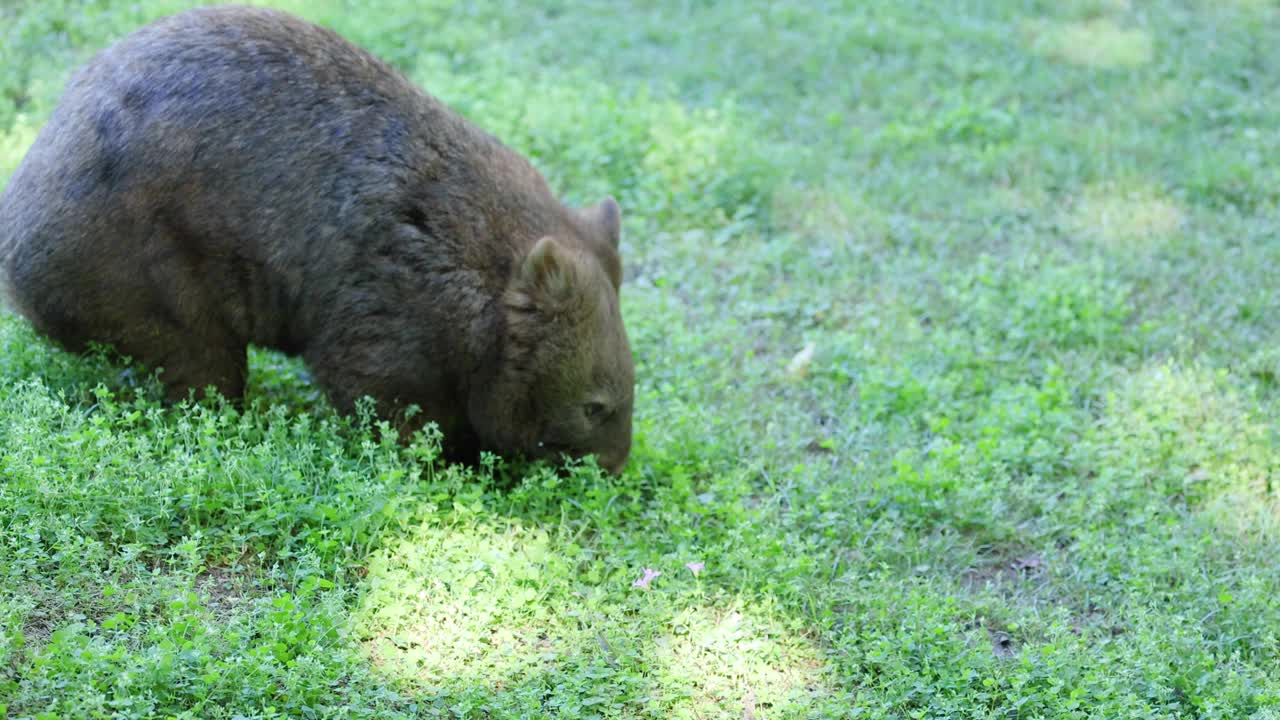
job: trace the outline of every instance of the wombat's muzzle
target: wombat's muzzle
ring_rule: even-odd
[[[628,457],[628,453],[624,452],[623,453],[607,456],[598,456],[598,464],[610,474],[615,476],[620,475],[626,464]]]

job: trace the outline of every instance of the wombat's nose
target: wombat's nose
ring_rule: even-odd
[[[610,474],[615,476],[620,475],[626,464],[629,454],[628,450],[618,453],[610,453],[597,456],[598,464]]]

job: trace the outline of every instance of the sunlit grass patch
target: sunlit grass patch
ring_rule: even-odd
[[[1274,475],[1280,462],[1269,422],[1240,391],[1238,381],[1225,370],[1170,363],[1154,363],[1125,376],[1107,396],[1105,412],[1087,444],[1096,466],[1090,469],[1104,485],[1114,483],[1134,489],[1141,488],[1164,501],[1194,508],[1213,498],[1228,496],[1243,500],[1251,496],[1255,502],[1273,493]]]
[[[1030,48],[1038,54],[1074,65],[1098,68],[1112,68],[1141,66],[1153,61],[1154,42],[1150,33],[1144,29],[1123,27],[1114,20],[1103,16],[1078,22],[1058,22],[1034,21],[1024,24],[1023,33]]]
[[[813,259],[819,261],[860,264],[866,262],[892,242],[891,218],[884,209],[876,206],[860,193],[842,188],[789,185],[776,189],[769,205],[769,218],[778,232],[796,235],[797,243],[812,247]]]
[[[1040,214],[1051,200],[1050,196],[1039,182],[1009,182],[996,185],[991,188],[994,202],[1001,210],[1023,217],[1032,217]],[[1034,177],[1035,171],[1029,170],[1025,173]]]
[[[782,187],[772,195],[773,218],[778,226],[810,235],[821,234],[842,234],[854,231],[860,227],[883,224],[883,218],[858,198],[847,191],[817,187]]]
[[[1180,206],[1167,196],[1149,187],[1140,186],[1134,187],[1118,182],[1096,184],[1086,188],[1077,200],[1068,217],[1068,224],[1075,232],[1087,237],[1094,237],[1117,249],[1149,249],[1159,245],[1181,230],[1185,222],[1185,216]]]
[[[565,628],[571,609],[563,604],[581,578],[577,577],[578,550],[559,548],[544,531],[513,525],[448,526],[424,523],[371,558],[364,584],[368,587],[354,616],[359,635],[372,661],[393,675],[424,688],[446,688],[461,676],[476,676],[494,684],[512,683],[579,649],[580,633]],[[628,583],[620,568],[611,580],[621,589]]]
[[[1220,532],[1238,542],[1254,544],[1259,547],[1266,547],[1280,539],[1280,489],[1280,464],[1273,464],[1272,468],[1253,468],[1256,487],[1271,487],[1269,492],[1258,492],[1256,488],[1227,489],[1207,501],[1202,512],[1211,524]]]
[[[484,522],[473,524],[424,523],[374,555],[369,565],[361,602],[353,615],[354,631],[371,663],[411,693],[426,700],[470,695],[477,686],[493,688],[510,703],[518,703],[530,678],[554,677],[558,687],[546,690],[555,698],[578,687],[614,707],[665,708],[669,717],[737,717],[746,707],[789,714],[825,702],[829,694],[821,651],[793,624],[782,625],[774,612],[741,603],[721,604],[690,569],[669,567],[637,586],[645,567],[603,555],[573,539],[521,524]]]
[[[765,717],[798,717],[821,708],[829,696],[829,678],[823,658],[810,640],[798,634],[795,627],[784,627],[755,607],[693,605],[679,610],[669,622],[667,634],[655,640],[649,656],[661,667],[667,691],[687,697],[673,704],[672,717],[712,717],[739,718],[756,712]]]
[[[1146,115],[1155,123],[1168,123],[1172,114],[1177,112],[1180,105],[1186,102],[1190,91],[1184,84],[1167,80],[1153,82],[1141,91],[1134,99],[1134,108]]]

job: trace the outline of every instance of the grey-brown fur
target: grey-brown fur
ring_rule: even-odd
[[[372,395],[388,415],[413,402],[442,427],[449,456],[469,457],[482,448],[509,455],[597,454],[602,465],[617,472],[628,457],[631,435],[633,364],[619,309],[619,210],[611,198],[581,211],[562,206],[530,163],[417,88],[388,66],[326,29],[276,11],[227,6],[194,10],[146,26],[94,58],[72,78],[60,103],[0,197],[0,257],[12,304],[41,331],[75,352],[96,340],[158,367],[172,398],[211,385],[233,399],[244,393],[247,343],[301,355],[338,409],[349,412],[360,395]]]

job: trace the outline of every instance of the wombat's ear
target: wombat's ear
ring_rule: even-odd
[[[574,289],[574,261],[560,243],[548,236],[538,240],[526,256],[521,267],[521,285],[545,299],[560,300],[570,295]]]
[[[617,249],[620,241],[620,210],[619,206],[613,197],[609,196],[596,205],[582,209],[579,213],[584,220],[590,224],[611,247]]]
[[[619,247],[620,237],[620,207],[611,195],[597,205],[597,213],[602,231],[609,242],[615,248]]]

